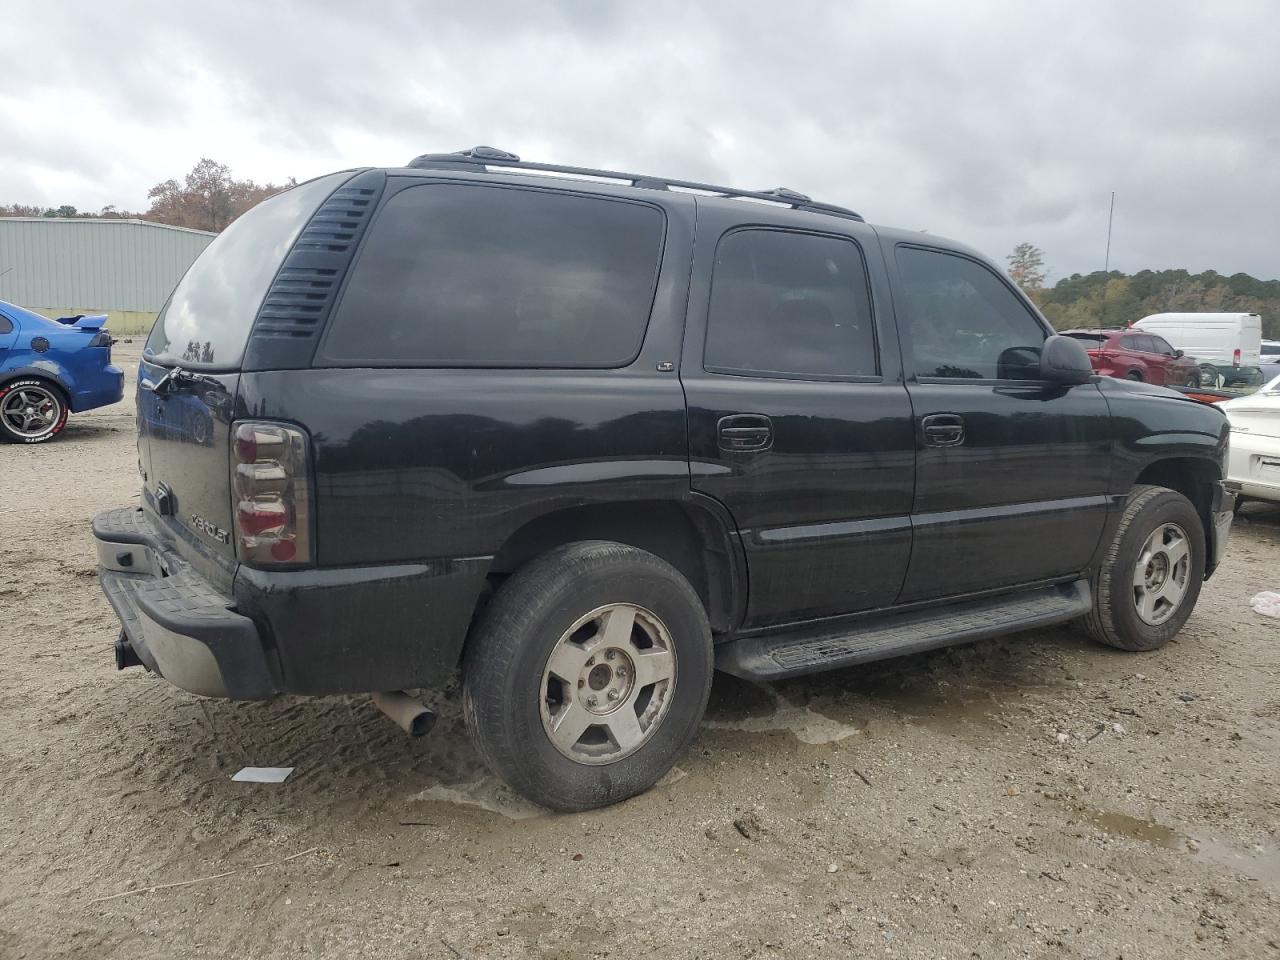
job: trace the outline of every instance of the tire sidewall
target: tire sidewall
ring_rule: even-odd
[[[697,595],[676,571],[650,556],[656,563],[634,563],[621,556],[559,578],[526,624],[513,656],[506,665],[475,660],[468,664],[468,689],[483,697],[496,684],[509,708],[501,712],[503,730],[476,731],[486,736],[498,735],[512,745],[513,768],[499,771],[517,790],[557,809],[586,809],[623,799],[651,787],[668,769],[695,734],[707,703],[713,667],[709,626]],[[611,603],[631,603],[652,613],[666,626],[676,660],[676,679],[673,698],[656,731],[638,750],[622,759],[599,765],[577,763],[560,752],[546,734],[541,718],[542,678],[548,657],[567,629],[585,614]]]
[[[53,395],[59,406],[59,415],[56,422],[50,431],[38,437],[26,437],[12,432],[6,423],[0,417],[0,436],[11,442],[29,444],[49,442],[60,434],[65,427],[69,416],[69,405],[62,390],[55,385],[37,378],[21,378],[0,385],[0,402],[14,390],[24,387],[37,387],[47,390]]]
[[[1116,554],[1114,563],[1107,573],[1109,580],[1110,615],[1114,629],[1136,649],[1157,649],[1180,631],[1196,605],[1203,580],[1206,546],[1205,534],[1199,517],[1186,497],[1173,491],[1164,491],[1140,508],[1127,530]],[[1151,625],[1141,619],[1132,598],[1132,574],[1140,552],[1147,539],[1156,528],[1170,522],[1178,524],[1186,533],[1191,544],[1187,590],[1177,611],[1166,621],[1158,625]]]

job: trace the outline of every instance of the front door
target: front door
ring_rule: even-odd
[[[912,509],[913,551],[900,602],[913,602],[1072,576],[1087,566],[1099,542],[1107,514],[1111,432],[1108,405],[1095,384],[1055,385],[1039,380],[1039,351],[1051,331],[1000,274],[979,260],[922,245],[900,243],[884,250],[899,276],[897,312],[918,443],[915,495]]]
[[[874,232],[864,224],[834,218],[821,232],[791,228],[800,218],[786,210],[770,214],[774,222],[741,224],[742,214],[700,204],[693,280],[681,374],[688,406],[692,488],[724,503],[737,523],[749,567],[747,627],[824,617],[891,604],[900,590],[910,553],[910,512],[914,472],[914,443],[909,399],[902,380],[883,268]]]

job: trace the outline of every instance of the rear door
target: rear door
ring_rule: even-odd
[[[914,457],[909,398],[903,384],[885,280],[874,231],[864,224],[832,217],[819,222],[779,210],[772,221],[744,221],[743,203],[699,203],[698,232],[681,374],[688,405],[690,457],[693,489],[722,501],[735,519],[744,545],[750,576],[747,627],[825,617],[891,604],[902,585],[911,545],[909,513],[914,479]]]
[[[917,456],[915,494],[912,508],[913,546],[901,602],[922,601],[1072,576],[1088,564],[1099,542],[1108,508],[1107,488],[1111,464],[1111,430],[1107,404],[1095,384],[1055,385],[1039,380],[1039,352],[1051,331],[998,272],[977,258],[912,243],[900,243],[886,251],[896,269],[895,303],[916,426]]]
[[[0,312],[0,365],[4,362],[17,338],[17,327],[13,320],[2,312]]]

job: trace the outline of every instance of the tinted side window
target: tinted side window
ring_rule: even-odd
[[[1135,342],[1135,349],[1141,352],[1152,353],[1156,352],[1152,337],[1148,335],[1137,335],[1133,338]]]
[[[878,375],[878,363],[866,268],[861,251],[853,241],[824,236],[765,229],[742,229],[726,235],[719,243],[713,272],[704,363],[707,370],[735,374],[821,379]]]
[[[905,292],[906,309],[917,375],[927,377],[998,379],[1039,379],[1039,353],[1047,334],[1034,316],[998,277],[985,266],[961,256],[909,247],[898,247],[896,257]]]
[[[457,184],[411,186],[392,197],[377,218],[356,263],[323,351],[327,358],[347,363],[533,367],[604,367],[624,365],[636,356],[646,328],[655,290],[665,222],[659,209],[643,204],[554,192]]]
[[[1176,352],[1170,344],[1162,338],[1154,335],[1151,337],[1154,346],[1155,352],[1168,356],[1174,356]]]

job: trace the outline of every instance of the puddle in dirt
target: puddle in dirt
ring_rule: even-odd
[[[758,733],[780,731],[788,732],[807,745],[837,742],[860,732],[860,727],[841,722],[816,711],[806,704],[797,704],[788,699],[774,686],[752,684],[737,680],[735,690],[724,693],[727,683],[718,687],[716,700],[703,722],[704,728]]]
[[[1186,834],[1158,822],[1115,812],[1087,809],[1080,809],[1082,817],[1108,834],[1141,841],[1147,844],[1188,854],[1194,859],[1236,871],[1253,880],[1280,889],[1280,848],[1255,845],[1250,851],[1243,851],[1213,838],[1201,838]]]
[[[486,777],[471,783],[453,785],[437,784],[427,788],[410,798],[410,802],[439,802],[472,807],[500,815],[514,821],[546,815],[548,811],[519,797],[494,778]]]

